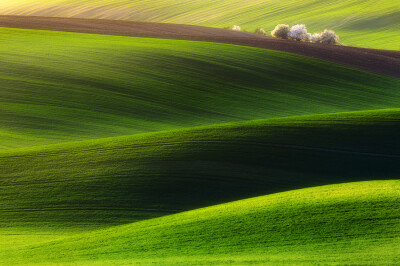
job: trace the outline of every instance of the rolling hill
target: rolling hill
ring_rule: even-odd
[[[398,134],[400,127],[400,79],[394,74],[386,76],[313,58],[259,48],[196,41],[114,36],[21,29],[0,28],[0,264],[77,265],[166,264],[350,264],[390,265],[399,259],[400,144]],[[79,1],[79,11],[77,1],[45,1],[34,7],[27,1],[0,2],[0,13],[19,13],[85,17],[118,14],[118,18],[152,20],[165,22],[184,19],[193,24],[219,26],[240,9],[232,8],[232,14],[226,12],[229,6],[241,7],[243,17],[253,16],[254,21],[243,24],[250,27],[266,18],[258,13],[270,7],[269,16],[282,16],[292,9],[290,0],[280,12],[281,1],[247,1],[245,10],[237,0],[204,2],[189,0],[185,2],[163,1],[155,8],[132,15],[132,8],[144,8],[148,1]],[[333,23],[342,15],[363,6],[363,11],[347,18],[339,28],[348,30],[358,22],[365,26],[372,17],[369,5],[377,1],[360,2],[344,0],[331,5],[325,14],[309,9],[308,18]],[[395,2],[386,0],[376,12],[378,26],[383,16],[397,13]],[[377,54],[383,58],[397,58],[397,52],[344,48],[348,51]],[[195,21],[201,12],[207,12],[211,6],[224,16]],[[392,33],[383,30],[390,25],[383,23],[375,28],[382,38],[372,45],[377,45]],[[300,8],[305,8],[307,2],[319,8],[327,7],[327,1],[305,1]],[[361,57],[351,57],[362,65]],[[240,38],[247,33],[234,33]],[[105,28],[112,24],[104,21]]]
[[[260,264],[344,264],[389,265],[396,264],[399,256],[400,234],[400,181],[374,181],[325,186],[281,193],[229,203],[169,216],[77,235],[69,238],[0,251],[0,260],[13,265],[29,263],[46,264],[52,263],[81,265],[150,264],[191,265],[230,264],[239,265],[255,263]]]
[[[301,56],[255,48],[199,42],[137,38],[2,28],[1,32],[0,99],[0,148],[4,149],[124,135],[238,121],[288,116],[400,107],[400,80]]]
[[[365,180],[396,178],[400,176],[400,150],[397,133],[400,126],[400,109],[390,109],[378,111],[359,112],[252,121],[179,130],[27,148],[0,151],[0,200],[0,223],[3,230],[34,228],[46,231],[52,228],[62,231],[88,229],[93,229],[131,222],[216,204],[271,193],[327,184]]]
[[[200,26],[178,24],[147,22],[138,22],[115,20],[90,19],[46,17],[26,16],[14,16],[0,15],[0,27],[42,30],[61,31],[69,32],[99,34],[121,36],[154,38],[211,42],[253,47],[274,50],[302,55],[356,68],[377,73],[400,78],[400,52],[396,51],[363,48],[338,45],[328,45],[306,42],[298,42],[265,36],[242,31],[235,31],[228,29],[215,28]]]
[[[216,27],[230,27],[235,24],[240,25],[246,30],[253,31],[258,27],[262,27],[270,32],[278,23],[297,24],[306,24],[311,32],[319,32],[327,28],[335,30],[342,37],[342,41],[348,45],[397,50],[400,42],[399,25],[400,3],[396,0],[341,0],[332,2],[328,0],[306,0],[301,2],[294,0],[283,1],[277,0],[252,0],[248,1],[236,0],[212,0],[200,1],[188,0],[184,1],[170,0],[157,1],[156,6],[152,0],[136,0],[132,1],[122,0],[88,0],[84,1],[70,0],[14,0],[12,1],[0,1],[0,15],[24,15],[93,18],[186,24]]]

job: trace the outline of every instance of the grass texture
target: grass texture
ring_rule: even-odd
[[[252,263],[275,265],[301,264],[305,265],[332,264],[392,265],[397,263],[400,253],[399,247],[400,243],[400,180],[392,181],[374,181],[315,187],[248,199],[130,224],[93,232],[79,234],[73,237],[21,247],[8,249],[0,253],[0,259],[7,263],[15,265],[26,262],[50,265],[55,262],[59,265],[65,264],[84,265],[125,264],[196,265],[235,264],[240,265]]]
[[[380,111],[360,112],[254,121],[138,135],[19,149],[0,152],[0,174],[1,178],[0,203],[0,224],[5,235],[9,229],[18,228],[23,231],[32,227],[43,230],[70,230],[93,229],[136,221],[230,201],[271,193],[312,186],[353,181],[396,178],[400,175],[400,149],[396,134],[400,128],[400,109],[389,109]]]
[[[3,0],[0,4],[0,14],[32,15],[93,18],[117,19],[200,25],[216,27],[223,27],[235,25],[239,25],[246,30],[253,31],[258,27],[264,27],[269,33],[278,23],[297,24],[306,24],[311,32],[320,32],[326,28],[335,30],[341,37],[343,42],[348,45],[386,49],[398,50],[400,41],[399,29],[400,25],[400,5],[398,0],[340,0],[336,1],[324,0],[307,0],[303,1],[291,0],[284,1],[278,0],[250,0],[246,1],[238,0],[209,0],[201,1],[189,0],[185,1],[171,0],[157,1],[157,5],[151,0],[87,0],[83,1],[71,0],[15,0],[11,1]]]
[[[5,149],[97,138],[108,137],[238,121],[288,116],[400,107],[400,80],[373,74],[301,56],[253,48],[210,43],[136,38],[27,30],[7,29],[2,28],[1,33],[0,58],[0,149]]]
[[[400,150],[397,133],[400,129],[400,80],[300,56],[247,47],[209,43],[11,29],[2,28],[0,35],[0,265],[37,264],[125,265],[130,263],[187,264],[342,264],[392,264],[399,258],[399,181],[370,181],[397,179],[400,175]],[[368,181],[304,189],[313,186],[344,183],[355,181]],[[234,202],[233,201],[257,196],[263,197]]]

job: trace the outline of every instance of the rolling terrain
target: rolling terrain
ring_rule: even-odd
[[[374,74],[310,58],[262,49],[210,43],[138,38],[28,30],[4,29],[0,30],[2,36],[0,76],[1,83],[0,148],[4,149],[124,135],[238,121],[288,116],[400,107],[400,83],[399,79]]]
[[[372,49],[334,45],[326,45],[313,43],[297,42],[253,34],[241,31],[240,32],[231,30],[197,26],[161,23],[134,22],[92,19],[77,19],[26,16],[0,16],[0,26],[3,27],[46,30],[102,34],[122,36],[156,38],[201,41],[231,44],[261,48],[293,53],[324,60],[365,70],[396,77],[400,77],[400,52],[395,51]]]
[[[88,0],[84,1],[70,0],[15,0],[11,1],[0,1],[0,15],[22,15],[60,17],[91,18],[184,24],[218,27],[230,27],[234,25],[240,25],[246,30],[253,32],[258,27],[264,27],[269,33],[278,23],[295,24],[306,24],[311,32],[320,32],[326,28],[336,30],[346,45],[398,50],[400,39],[399,29],[400,23],[400,3],[396,0],[341,0],[332,2],[328,0],[308,0],[302,1],[290,0],[282,2],[281,0],[252,0],[248,1],[236,0],[211,0],[201,1],[187,0],[183,1],[173,0],[157,1],[157,5],[152,0],[136,0],[132,1],[122,0]]]
[[[399,217],[400,207],[400,185],[398,180],[394,181],[375,181],[334,185],[304,189],[244,200],[150,220],[77,235],[76,236],[24,247],[9,248],[0,253],[0,260],[10,264],[26,263],[49,264],[56,262],[60,264],[89,265],[120,264],[201,265],[230,264],[239,265],[255,263],[260,264],[333,264],[394,265],[399,257],[400,231]]]
[[[62,0],[40,1],[20,0],[11,2],[0,0],[0,14],[21,14],[30,16],[0,16],[0,265],[115,265],[138,264],[182,265],[271,264],[335,265],[342,264],[389,265],[400,260],[400,140],[400,53],[394,51],[323,45],[273,39],[248,33],[193,25],[222,27],[226,24],[240,24],[251,30],[261,22],[268,26],[283,17],[312,26],[325,25],[342,31],[346,39],[358,45],[392,49],[397,31],[388,27],[399,22],[395,19],[399,9],[394,0],[370,1],[341,0],[335,2],[306,0],[301,3],[276,1],[191,1],[162,0],[156,6],[153,1],[84,1]],[[77,17],[164,22],[157,23],[87,19]],[[184,23],[194,25],[165,24],[165,22]]]
[[[378,111],[345,113],[252,121],[163,132],[11,150],[0,152],[1,199],[0,220],[3,236],[10,235],[14,240],[15,227],[22,237],[24,233],[41,235],[50,231],[55,235],[79,231],[83,229],[90,230],[127,223],[245,198],[312,186],[365,180],[396,179],[400,174],[400,156],[396,133],[400,126],[400,109],[390,109]]]

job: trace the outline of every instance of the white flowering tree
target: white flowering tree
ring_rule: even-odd
[[[321,43],[321,34],[317,33],[313,34],[311,37],[311,41],[315,43]]]
[[[330,44],[334,45],[339,43],[339,38],[335,33],[335,32],[331,30],[327,30],[325,29],[320,35],[321,40],[320,42],[324,44]]]
[[[311,40],[312,42],[326,44],[330,44],[334,45],[339,43],[339,38],[335,33],[334,31],[328,30],[325,29],[322,33],[316,33],[312,35]]]
[[[336,35],[334,31],[325,29],[322,33],[316,33],[312,35],[308,33],[305,25],[301,24],[295,25],[290,28],[289,29],[289,25],[283,24],[278,24],[275,28],[271,33],[273,37],[285,39],[293,39],[291,40],[310,42],[326,44],[333,44],[331,45],[339,44],[339,39],[338,35]],[[259,28],[255,33],[258,33]]]
[[[303,24],[300,24],[292,26],[288,34],[288,37],[291,39],[299,41],[311,41],[311,34],[308,33],[305,25]]]
[[[231,29],[235,31],[241,31],[241,27],[237,25],[234,25]]]

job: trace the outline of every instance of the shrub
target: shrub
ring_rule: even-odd
[[[287,39],[288,37],[289,29],[289,25],[283,24],[278,24],[275,28],[271,33],[272,36],[276,38],[278,38]]]
[[[310,33],[307,33],[302,40],[306,42],[311,42],[311,39],[312,37]]]
[[[320,42],[324,44],[330,44],[334,45],[339,43],[339,38],[335,33],[334,31],[328,30],[325,29],[320,35]]]
[[[288,34],[288,37],[291,39],[299,41],[310,41],[311,39],[311,34],[308,33],[305,25],[304,24],[296,25],[292,26]]]
[[[329,30],[325,29],[322,33],[316,33],[312,35],[308,33],[305,24],[300,24],[292,26],[289,31],[289,26],[285,24],[278,24],[275,28],[271,33],[272,36],[277,38],[290,39],[300,41],[312,42],[326,44],[339,44],[339,38],[334,31]],[[264,34],[266,32],[261,28],[256,29],[256,33],[260,34]]]
[[[311,41],[317,43],[321,43],[321,34],[316,33],[311,36]]]
[[[236,25],[234,25],[231,29],[235,31],[241,31],[241,27]]]
[[[266,35],[266,33],[264,29],[262,28],[257,28],[255,31],[256,34],[262,35]]]

